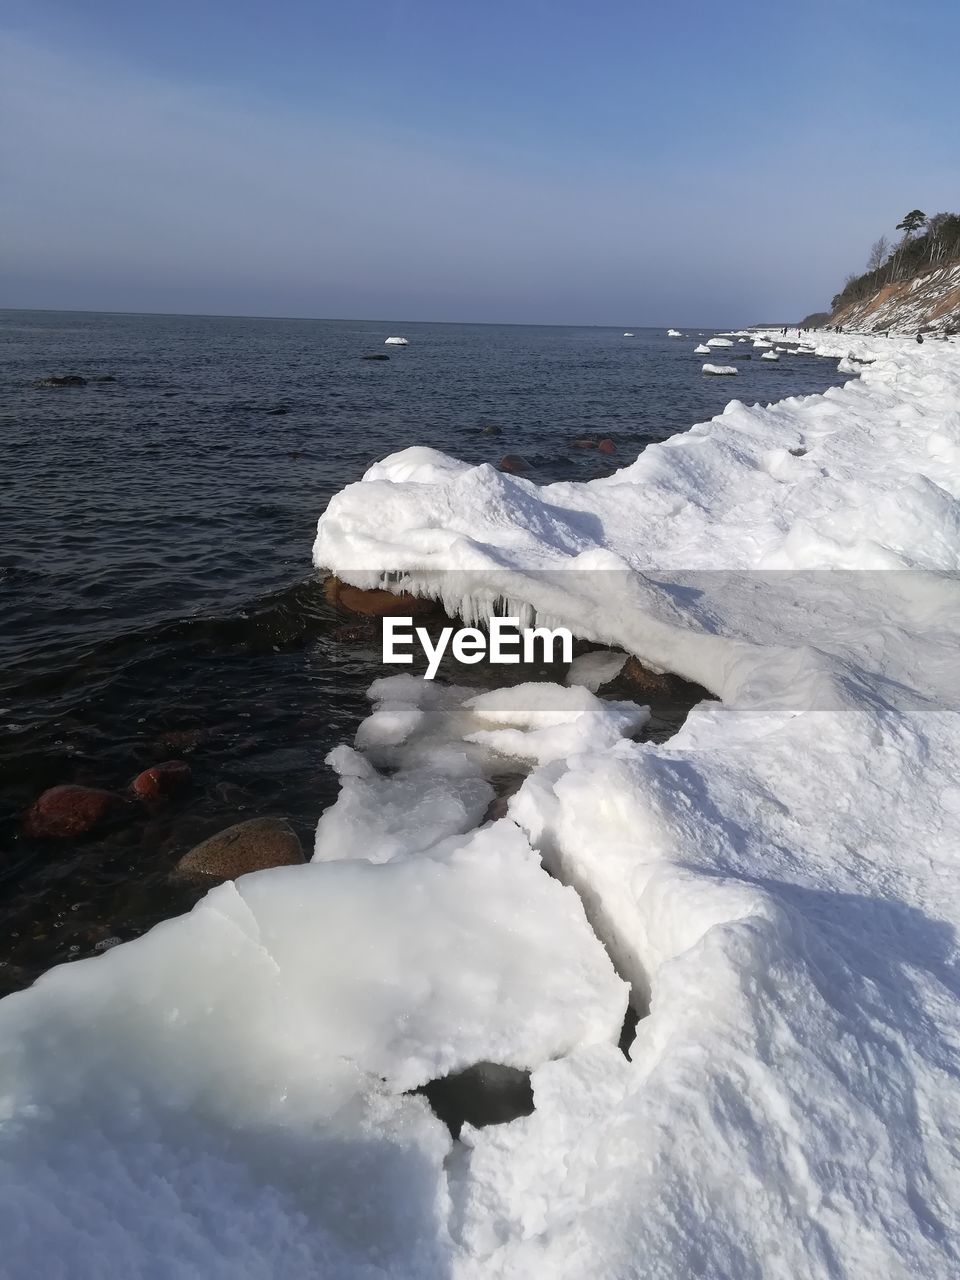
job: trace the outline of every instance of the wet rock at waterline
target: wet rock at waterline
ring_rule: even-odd
[[[530,464],[521,455],[507,454],[502,457],[498,465],[498,470],[511,474],[519,474],[524,473],[530,470]]]
[[[262,817],[239,823],[209,838],[186,853],[177,864],[175,872],[176,877],[197,877],[229,880],[250,872],[280,866],[302,864],[305,860],[299,838],[286,820],[274,817]]]
[[[433,601],[405,593],[395,593],[385,589],[366,589],[355,587],[343,582],[334,576],[329,576],[324,583],[324,593],[329,603],[353,613],[377,617],[394,616],[421,615],[433,612],[437,607]]]
[[[500,426],[493,424],[489,424],[481,428],[481,434],[488,436],[498,436],[502,434],[502,429]]]
[[[370,361],[389,361],[390,356],[384,353],[377,353],[373,354],[367,354],[360,356],[361,360]]]
[[[23,833],[32,838],[68,839],[82,836],[100,827],[121,811],[125,803],[124,798],[118,794],[104,789],[66,784],[56,786],[45,791],[22,817]]]
[[[142,800],[156,800],[168,797],[183,789],[190,781],[192,771],[189,765],[182,761],[172,760],[163,762],[145,769],[133,779],[130,785],[131,792]]]

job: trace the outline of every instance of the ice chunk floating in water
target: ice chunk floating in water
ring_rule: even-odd
[[[408,345],[408,338],[401,336],[390,336],[385,339],[385,345],[392,345],[403,346]]]
[[[729,376],[736,375],[738,371],[736,366],[722,366],[709,363],[704,363],[702,370],[703,374],[718,376]]]

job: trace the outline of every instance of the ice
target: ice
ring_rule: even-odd
[[[708,339],[705,345],[709,347],[730,347],[734,345],[732,339],[716,336]]]
[[[564,681],[570,685],[580,685],[594,692],[613,679],[620,673],[627,656],[622,652],[606,650],[597,650],[583,654],[573,660]]]
[[[848,362],[860,376],[843,387],[765,408],[732,402],[718,418],[646,451],[615,475],[588,483],[515,488],[492,484],[484,469],[420,471],[416,486],[390,477],[408,465],[403,454],[380,465],[378,484],[390,484],[392,547],[382,549],[362,482],[337,497],[319,526],[316,561],[347,573],[398,570],[414,588],[472,616],[508,582],[511,599],[589,639],[701,683],[722,700],[698,706],[664,745],[624,739],[537,758],[508,809],[556,878],[573,887],[642,1013],[628,1061],[600,1042],[534,1071],[535,1113],[505,1126],[470,1133],[450,1160],[450,1228],[463,1274],[562,1277],[711,1274],[756,1277],[954,1276],[960,1216],[960,1010],[956,940],[960,917],[960,696],[956,680],[960,610],[960,354],[956,345],[819,333],[808,352]]]
[[[702,343],[693,349],[695,354],[710,354],[710,348]]]
[[[738,371],[736,366],[723,366],[707,362],[702,367],[703,374],[718,376],[731,376],[736,375]]]
[[[779,356],[772,350],[767,350],[761,357],[762,360],[771,361],[779,361]]]
[[[667,336],[670,337],[678,338],[683,336],[681,332],[675,329],[670,328],[667,332]]]

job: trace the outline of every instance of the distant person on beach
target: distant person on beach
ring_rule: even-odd
[[[916,337],[916,342],[921,345],[924,341],[924,339],[921,332],[918,331]]]

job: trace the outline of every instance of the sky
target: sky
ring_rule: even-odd
[[[960,162],[955,95],[960,6],[955,0],[765,0],[488,0],[480,5],[457,0],[163,0],[1,0],[0,5],[0,306],[222,314],[574,324],[718,326],[793,319],[826,306],[848,273],[864,269],[870,244],[915,206],[930,213],[960,208]]]

